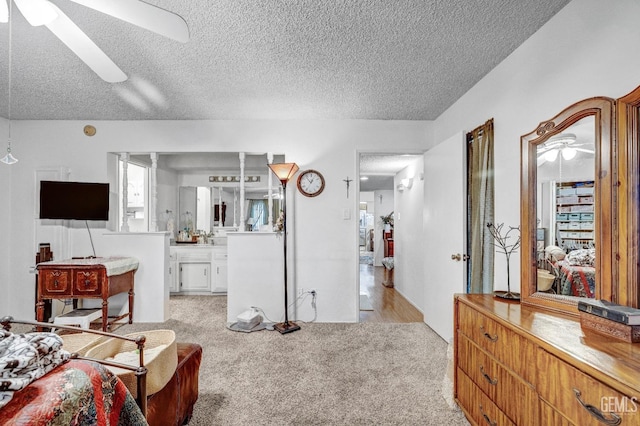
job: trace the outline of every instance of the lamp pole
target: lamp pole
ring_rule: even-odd
[[[300,326],[288,320],[288,292],[287,243],[287,218],[286,203],[287,193],[286,188],[288,180],[297,172],[298,166],[294,163],[282,163],[278,164],[269,164],[269,168],[274,172],[282,184],[283,190],[283,201],[282,205],[283,219],[283,253],[284,257],[283,261],[284,269],[284,322],[280,323],[274,325],[274,328],[282,334],[292,332],[300,329]]]

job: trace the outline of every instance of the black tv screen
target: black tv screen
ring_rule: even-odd
[[[109,184],[105,183],[74,182],[60,181],[41,181],[40,186],[40,219],[65,219],[107,221],[109,208]]]

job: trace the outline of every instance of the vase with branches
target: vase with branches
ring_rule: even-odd
[[[509,267],[510,263],[510,258],[512,254],[517,252],[521,244],[520,227],[515,227],[509,226],[506,230],[503,223],[497,224],[491,223],[487,223],[487,227],[493,239],[493,244],[497,249],[498,252],[502,253],[506,256],[507,276],[507,292],[494,292],[494,295],[507,299],[518,300],[520,299],[520,294],[515,292],[511,292],[510,287],[510,271]],[[517,232],[517,236],[511,233]]]

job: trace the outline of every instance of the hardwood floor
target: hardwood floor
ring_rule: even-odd
[[[367,293],[373,309],[372,311],[360,311],[359,316],[361,322],[394,322],[398,323],[417,322],[423,322],[423,315],[409,302],[393,288],[389,288],[382,285],[384,273],[384,267],[364,264],[360,264],[360,293]]]

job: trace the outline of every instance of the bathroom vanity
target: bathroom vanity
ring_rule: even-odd
[[[196,294],[227,293],[227,245],[195,244],[176,244],[169,247],[169,278],[171,294]]]

